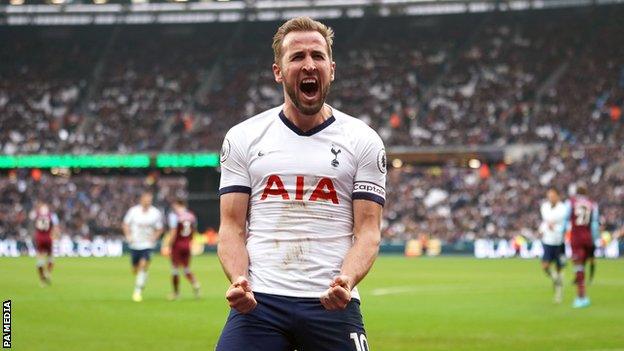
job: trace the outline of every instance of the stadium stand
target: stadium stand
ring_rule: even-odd
[[[431,17],[369,18],[355,25],[347,19],[330,21],[337,33],[336,53],[337,77],[328,101],[332,105],[365,121],[380,133],[387,146],[504,145],[518,143],[549,143],[547,151],[512,164],[491,165],[486,174],[454,165],[408,166],[389,172],[388,201],[384,221],[384,236],[388,241],[408,239],[424,232],[448,241],[471,240],[477,237],[510,237],[515,234],[533,235],[544,188],[553,184],[564,190],[571,181],[585,180],[596,190],[606,226],[623,226],[624,194],[623,164],[624,110],[624,10],[623,6],[593,9]],[[203,151],[219,149],[224,134],[231,126],[279,102],[282,95],[271,74],[272,53],[269,42],[276,25],[257,22],[135,28],[80,28],[5,30],[0,34],[0,124],[0,148],[3,154],[69,152]],[[68,229],[80,235],[119,233],[120,212],[128,205],[128,188],[142,179],[74,175],[70,179],[45,176],[38,182],[20,172],[0,179],[2,235],[22,235],[33,196],[46,184],[54,184],[50,198]],[[166,194],[185,192],[185,184],[177,179],[174,186],[160,180]],[[99,206],[116,206],[99,211]]]
[[[185,177],[129,176],[74,175],[70,177],[54,176],[43,173],[34,177],[28,172],[14,172],[11,176],[0,178],[0,238],[11,238],[24,239],[30,236],[30,222],[28,216],[36,200],[43,200],[49,203],[58,216],[63,232],[73,237],[114,236],[121,235],[121,221],[127,209],[135,204],[141,192],[147,189],[153,190],[156,195],[154,199],[155,205],[162,209],[168,208],[169,204],[176,198],[185,198],[187,194],[187,183]]]
[[[550,186],[555,186],[565,195],[569,194],[573,184],[579,181],[589,184],[593,194],[601,194],[597,197],[601,210],[602,223],[610,230],[621,227],[624,223],[622,218],[624,190],[624,148],[599,145],[580,147],[573,147],[566,144],[554,148],[540,155],[532,156],[511,165],[500,164],[475,170],[457,166],[407,167],[391,170],[388,179],[388,198],[384,216],[384,237],[388,240],[404,240],[418,237],[422,232],[449,242],[470,241],[476,238],[510,238],[518,234],[531,238],[538,238],[534,225],[540,221],[539,207],[544,198],[545,190]]]
[[[624,69],[620,66],[623,55],[621,9],[611,10],[598,9],[593,13],[561,11],[527,15],[515,14],[429,18],[369,19],[351,31],[349,20],[332,22],[337,32],[336,57],[338,76],[329,98],[331,104],[363,119],[380,132],[387,145],[474,145],[557,140],[588,143],[622,139],[621,103],[624,98]],[[4,128],[1,148],[6,154],[60,151],[113,151],[174,150],[185,151],[218,149],[223,135],[231,125],[280,102],[281,93],[270,72],[272,23],[249,23],[236,25],[192,26],[180,31],[169,28],[76,29],[65,32],[66,40],[50,38],[34,30],[21,40],[7,40],[1,51],[4,64],[1,71],[0,114]],[[32,60],[34,50],[44,50],[45,60]],[[154,40],[142,40],[148,31]],[[21,110],[30,117],[19,118]],[[238,39],[228,46],[229,39]]]

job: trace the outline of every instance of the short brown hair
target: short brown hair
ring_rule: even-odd
[[[584,183],[579,183],[577,184],[576,193],[579,195],[585,195],[585,197],[588,193],[588,189],[586,184]]]
[[[173,202],[173,204],[175,204],[186,207],[187,205],[187,203],[185,199],[181,198],[176,198]]]
[[[561,195],[560,194],[559,190],[556,187],[552,186],[554,187],[549,187],[547,191],[551,191],[557,194],[557,195]]]
[[[302,32],[307,31],[315,31],[320,33],[325,39],[330,60],[332,57],[332,49],[334,34],[333,29],[318,21],[314,20],[309,17],[304,16],[302,17],[297,17],[289,20],[279,27],[273,38],[273,42],[272,46],[274,53],[274,62],[278,64],[282,56],[282,43],[285,36],[289,33],[298,31]]]

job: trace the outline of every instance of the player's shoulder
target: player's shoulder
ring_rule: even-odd
[[[362,120],[332,107],[332,114],[336,120],[336,124],[340,126],[344,126],[355,129],[355,131],[358,131],[377,134],[373,129]]]
[[[249,134],[261,131],[274,122],[278,118],[279,114],[282,109],[282,106],[277,106],[248,118],[245,120],[231,127],[227,134],[226,138],[232,139],[235,138],[246,138]]]
[[[124,218],[124,221],[128,221],[136,217],[137,213],[137,206],[135,205],[133,206],[132,206],[128,209]]]
[[[343,129],[349,137],[356,139],[356,142],[379,144],[383,145],[383,141],[376,131],[363,121],[360,119],[332,107],[333,115],[336,120],[335,122],[336,126]]]

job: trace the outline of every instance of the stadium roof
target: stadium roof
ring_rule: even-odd
[[[0,25],[93,25],[134,24],[198,23],[283,20],[298,16],[305,15],[320,19],[345,18],[357,18],[367,16],[378,16],[382,17],[402,15],[415,16],[487,12],[494,11],[515,11],[577,7],[623,3],[624,0],[292,0],[288,1],[278,0],[214,1],[188,2],[184,0],[175,0],[171,2],[150,3],[145,0],[133,0],[127,3],[107,3],[108,0],[90,0],[94,4],[67,3],[74,0],[48,0],[59,4],[55,5],[30,5],[22,0],[9,0],[16,5],[0,5]]]

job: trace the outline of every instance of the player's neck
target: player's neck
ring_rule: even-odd
[[[283,110],[284,114],[296,127],[305,132],[321,124],[330,117],[332,116],[332,109],[328,105],[324,104],[320,111],[313,115],[306,115],[300,112],[290,101],[286,101]]]

